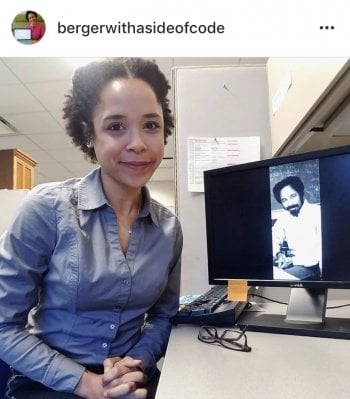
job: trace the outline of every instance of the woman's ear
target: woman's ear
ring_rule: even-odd
[[[82,121],[81,124],[83,131],[83,135],[84,133],[86,147],[90,149],[91,148],[93,148],[93,144],[91,134],[89,130],[88,124],[86,122]]]

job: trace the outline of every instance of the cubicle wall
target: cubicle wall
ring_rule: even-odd
[[[187,140],[189,136],[208,137],[233,137],[260,136],[261,150],[261,158],[267,158],[271,156],[271,147],[269,123],[267,77],[266,66],[226,66],[193,68],[185,67],[173,69],[174,106],[176,119],[175,138],[176,180],[176,208],[181,221],[184,235],[184,242],[182,276],[182,295],[201,293],[208,289],[206,240],[205,225],[204,194],[189,192],[187,185],[188,174],[187,169],[188,160],[187,155]]]
[[[11,222],[18,208],[28,193],[28,190],[24,189],[12,190],[5,189],[1,189],[0,192],[0,235],[7,229]]]

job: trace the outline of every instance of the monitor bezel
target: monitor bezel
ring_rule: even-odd
[[[215,266],[212,259],[210,244],[210,240],[211,232],[209,231],[211,210],[209,210],[210,196],[208,192],[208,184],[210,184],[210,180],[213,176],[257,168],[281,165],[287,163],[291,163],[335,156],[339,155],[350,154],[350,145],[335,147],[307,152],[291,154],[237,165],[208,170],[204,171],[204,187],[205,209],[207,244],[208,268],[208,280],[210,285],[223,285],[227,284],[228,279],[215,278]],[[296,288],[326,288],[345,289],[350,288],[350,281],[328,281],[282,280],[272,280],[250,279],[247,282],[249,286],[287,287]],[[233,278],[232,280],[243,280]]]

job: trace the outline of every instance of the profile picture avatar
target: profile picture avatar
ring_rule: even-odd
[[[12,23],[12,32],[15,39],[19,42],[23,44],[35,44],[41,40],[45,33],[45,24],[44,20],[40,14],[35,11],[31,10],[25,10],[16,15]]]

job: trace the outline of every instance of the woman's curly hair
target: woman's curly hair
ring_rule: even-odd
[[[139,58],[115,58],[99,62],[93,62],[76,70],[72,80],[72,88],[67,95],[63,110],[63,118],[66,119],[66,129],[67,133],[72,139],[73,143],[83,151],[86,157],[90,159],[93,163],[97,162],[95,151],[88,145],[94,135],[94,131],[92,119],[94,110],[100,100],[100,95],[102,90],[111,80],[120,79],[136,78],[144,81],[150,85],[154,92],[158,101],[162,108],[164,121],[164,143],[172,132],[174,126],[174,122],[167,97],[168,92],[170,88],[168,81],[155,62],[146,60]],[[87,129],[85,128],[83,122],[87,125]]]
[[[27,11],[26,12],[25,17],[28,22],[29,22],[29,14],[33,14],[37,19],[38,17],[38,15],[35,11],[29,10]]]

